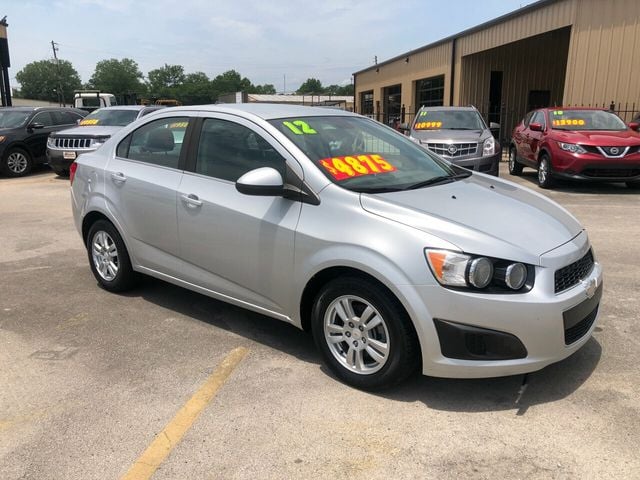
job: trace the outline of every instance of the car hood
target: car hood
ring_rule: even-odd
[[[445,142],[450,141],[462,143],[470,143],[479,142],[484,137],[489,135],[484,135],[484,130],[444,130],[413,130],[411,135],[422,142]]]
[[[616,131],[562,131],[554,130],[554,139],[569,143],[577,143],[592,146],[629,146],[640,145],[640,135],[632,130]]]
[[[521,261],[532,264],[539,264],[541,255],[571,240],[583,230],[579,222],[566,210],[554,202],[539,194],[510,182],[482,175],[475,174],[467,178],[449,183],[413,190],[380,194],[361,194],[361,205],[366,211],[418,229],[456,245],[462,251],[494,257]]]
[[[121,126],[78,126],[53,133],[49,136],[56,137],[62,136],[85,137],[101,137],[110,136],[125,127]]]

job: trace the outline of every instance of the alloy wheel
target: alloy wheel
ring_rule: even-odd
[[[13,174],[19,175],[25,172],[28,166],[28,160],[26,156],[20,152],[16,151],[9,154],[7,158],[7,167]]]
[[[96,270],[102,279],[109,282],[115,279],[119,270],[119,261],[117,248],[115,243],[111,236],[106,231],[97,231],[93,237],[92,242],[92,258]]]
[[[351,295],[337,297],[329,306],[324,314],[324,334],[326,342],[333,356],[346,368],[352,372],[363,375],[375,373],[383,368],[389,358],[390,346],[389,332],[385,320],[375,307],[366,300],[360,297]]]

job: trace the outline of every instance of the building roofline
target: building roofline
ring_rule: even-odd
[[[538,1],[483,23],[457,33],[413,50],[403,53],[379,63],[353,73],[355,75],[369,71],[405,58],[411,55],[425,51],[429,49],[487,28],[513,18],[557,2],[561,0],[538,0]]]

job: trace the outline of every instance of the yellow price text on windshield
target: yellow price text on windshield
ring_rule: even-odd
[[[176,122],[169,124],[169,128],[171,129],[176,128],[187,128],[188,124],[188,122],[184,121],[186,122]]]
[[[429,122],[417,122],[414,128],[417,130],[430,129],[437,129],[442,128],[442,122],[438,121],[431,121]]]
[[[321,159],[319,162],[322,167],[331,174],[335,180],[339,181],[360,176],[384,173],[396,171],[396,167],[391,164],[381,156],[376,154],[370,154],[368,155],[354,155]]]
[[[284,125],[291,130],[294,134],[298,135],[311,134],[317,134],[317,131],[309,126],[305,121],[300,120],[296,120],[291,122],[287,121],[284,121],[283,124]]]
[[[81,126],[92,125],[96,125],[99,123],[99,119],[84,119],[80,121],[79,125]]]
[[[552,123],[553,126],[584,126],[586,123],[584,119],[561,119],[559,120],[553,120]]]

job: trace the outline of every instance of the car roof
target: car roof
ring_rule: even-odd
[[[539,110],[553,111],[566,110],[575,110],[606,111],[610,111],[609,109],[596,107],[590,107],[578,106],[574,107],[570,106],[559,106],[555,107],[547,107],[536,109],[533,110]]]
[[[477,111],[476,107],[470,106],[436,106],[432,107],[421,107],[420,110],[437,111],[450,111],[454,110],[459,111]]]
[[[116,105],[114,106],[103,107],[99,109],[102,110],[131,110],[138,111],[147,108],[155,107],[156,106],[134,105]]]
[[[291,117],[330,116],[358,116],[355,114],[342,110],[321,108],[306,106],[263,103],[246,103],[244,104],[223,104],[173,107],[169,107],[171,112],[192,111],[214,112],[235,114],[247,117],[254,116],[267,120]]]
[[[10,110],[13,111],[22,111],[26,112],[43,111],[62,111],[83,112],[83,111],[72,107],[50,106],[6,106],[4,107],[0,107],[0,111]]]

